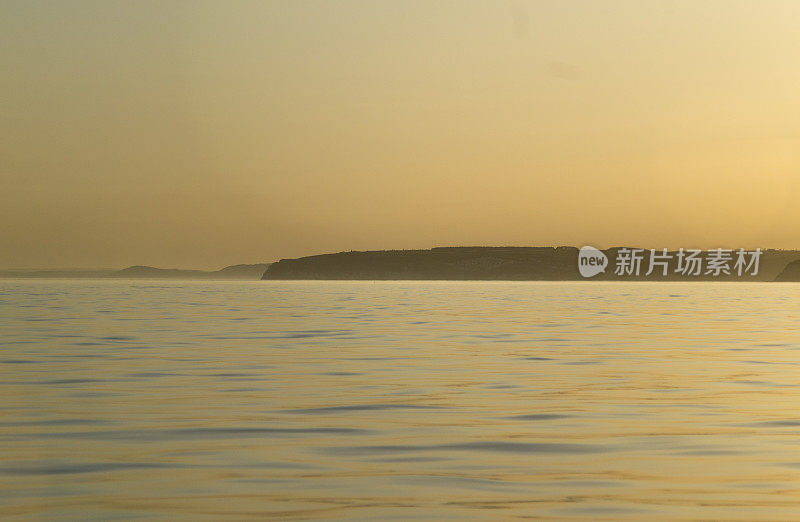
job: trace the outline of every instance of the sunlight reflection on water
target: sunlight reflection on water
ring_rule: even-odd
[[[3,400],[0,406],[0,513],[31,518],[314,518],[621,518],[794,519],[800,502],[800,287],[790,284],[705,283],[495,282],[248,282],[1,280],[0,285],[0,384]]]

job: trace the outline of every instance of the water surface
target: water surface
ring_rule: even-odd
[[[397,519],[483,519],[540,517],[546,519],[791,519],[800,516],[800,285],[760,283],[418,282],[244,282],[33,280],[0,280],[0,515],[25,519]]]

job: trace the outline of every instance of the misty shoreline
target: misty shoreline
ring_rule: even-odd
[[[247,264],[231,265],[215,271],[209,271],[189,269],[165,269],[147,266],[136,265],[119,270],[109,269],[24,269],[0,270],[0,278],[44,278],[95,279],[181,279],[204,280],[257,280],[261,278],[269,265],[267,262],[259,264]]]

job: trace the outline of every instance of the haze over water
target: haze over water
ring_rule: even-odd
[[[519,282],[232,282],[0,280],[0,321],[3,325],[0,377],[1,514],[26,519],[110,519],[114,518],[225,519],[548,518],[790,519],[796,516],[800,497],[800,351],[798,293],[792,284]]]

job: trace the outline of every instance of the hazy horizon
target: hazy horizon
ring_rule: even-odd
[[[0,137],[0,268],[120,268],[132,265],[213,270],[226,266],[350,250],[423,249],[439,246],[618,246],[800,249],[793,226],[800,221],[800,154],[798,2],[474,1],[409,2],[391,1],[156,2],[0,0],[0,63],[3,67]]]
[[[228,265],[204,267],[199,268],[190,266],[160,266],[131,263],[118,266],[46,266],[38,267],[34,266],[24,267],[0,267],[0,271],[109,271],[115,271],[140,266],[156,268],[166,270],[208,271],[213,272],[232,266],[241,265],[271,264],[286,259],[294,259],[298,257],[304,257],[346,252],[383,251],[400,251],[429,250],[434,248],[573,248],[577,250],[587,245],[456,245],[437,245],[426,248],[398,248],[351,250],[334,250],[323,252],[314,252],[294,257],[281,257],[269,260],[236,262]],[[652,247],[645,245],[621,244],[615,245],[603,245],[599,247],[603,251],[614,248],[635,248],[649,251]],[[800,249],[780,249],[768,247],[756,247],[752,248],[759,248],[763,251],[800,251]],[[698,248],[704,251],[712,250],[712,248],[694,247],[688,248]],[[730,247],[734,252],[740,248],[750,248],[741,246],[737,248]],[[676,253],[677,249],[669,249],[671,253]],[[714,248],[727,248],[724,246],[718,246]]]

